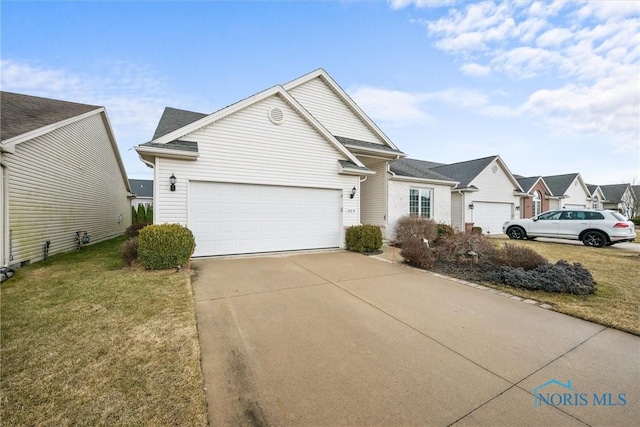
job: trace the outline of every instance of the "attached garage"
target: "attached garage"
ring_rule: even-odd
[[[483,233],[492,234],[501,234],[503,223],[512,219],[512,204],[507,203],[474,202],[473,221],[475,226],[482,227]]]
[[[196,241],[196,248],[194,256],[208,256],[339,247],[341,242],[342,220],[342,189],[332,189],[206,182],[191,181],[189,185],[189,216],[188,225],[194,234]]]

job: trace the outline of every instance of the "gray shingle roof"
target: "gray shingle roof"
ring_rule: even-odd
[[[622,198],[625,192],[629,186],[629,184],[611,184],[609,185],[601,185],[600,187],[607,201],[613,203],[618,203],[622,202]]]
[[[169,149],[182,151],[193,152],[198,152],[198,142],[185,141],[175,140],[167,143],[156,143],[150,142],[142,144],[140,146],[157,148],[164,149]]]
[[[516,179],[518,183],[525,192],[527,192],[530,190],[540,177],[526,177],[516,176]]]
[[[153,180],[130,179],[129,181],[131,189],[131,192],[137,196],[142,197],[153,197]]]
[[[153,136],[153,140],[165,135],[191,123],[192,123],[207,116],[206,114],[166,107],[163,113]]]
[[[443,164],[407,158],[403,158],[393,162],[390,164],[390,168],[393,173],[397,175],[416,178],[446,181],[456,181],[437,172],[435,172],[431,169],[434,165],[441,165]]]
[[[579,173],[572,173],[570,174],[559,175],[551,176],[547,176],[543,177],[544,180],[554,196],[562,196],[566,194],[567,190],[571,184],[575,179]]]
[[[640,185],[633,185],[632,184],[631,189],[635,196],[636,200],[640,200]]]
[[[0,140],[4,141],[31,131],[84,114],[103,107],[56,100],[2,91],[0,95]]]
[[[598,185],[588,184],[586,184],[587,187],[589,191],[590,195],[594,195],[593,194],[596,190],[598,187]]]
[[[352,162],[347,160],[339,160],[340,165],[344,168],[352,169],[353,170],[370,171],[370,169],[366,167],[359,166]]]
[[[499,156],[491,156],[489,157],[462,162],[439,166],[432,168],[432,170],[436,172],[451,178],[453,180],[459,182],[458,187],[460,188],[464,188],[468,187],[471,181],[477,176],[494,160]]]
[[[394,154],[404,155],[404,153],[398,150],[393,149],[385,145],[364,141],[343,137],[333,135],[337,140],[346,147],[349,146],[354,147],[358,147],[374,149],[384,151],[389,153]]]

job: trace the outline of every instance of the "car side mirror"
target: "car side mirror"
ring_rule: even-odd
[[[537,217],[533,217],[532,220],[533,221],[535,222],[538,221],[539,218]]]

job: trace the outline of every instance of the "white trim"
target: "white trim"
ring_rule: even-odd
[[[144,154],[156,155],[154,157],[171,158],[176,159],[191,160],[195,160],[199,157],[199,153],[190,151],[178,150],[169,148],[165,148],[142,146],[136,146],[135,149],[138,153],[140,157]],[[142,159],[148,165],[150,163]]]
[[[8,266],[9,264],[8,254],[9,248],[9,208],[8,185],[8,168],[2,162],[0,153],[0,197],[0,222],[0,267]]]
[[[408,182],[412,182],[429,184],[440,185],[447,185],[451,187],[455,187],[460,182],[430,179],[422,178],[410,177],[393,174],[393,172],[390,172],[391,176],[389,178],[390,180]]]
[[[10,153],[15,153],[15,146],[21,143],[43,135],[67,125],[105,111],[104,107],[98,107],[96,109],[80,115],[35,129],[8,139],[0,143],[0,146],[3,151]]]

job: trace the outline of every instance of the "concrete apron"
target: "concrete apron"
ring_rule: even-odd
[[[349,252],[335,252],[195,261],[194,292],[210,425],[306,425],[311,426],[374,425],[630,425],[640,418],[640,338],[635,336],[473,288],[428,273]],[[536,404],[532,389],[556,379],[542,391],[557,405]],[[571,394],[562,404],[556,400],[564,394]],[[571,391],[557,385],[570,381]],[[594,404],[592,395],[597,393],[599,406]],[[617,398],[624,392],[625,405]]]

